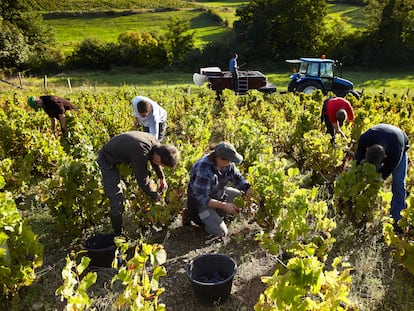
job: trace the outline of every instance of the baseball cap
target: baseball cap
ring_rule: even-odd
[[[34,96],[30,96],[28,99],[28,105],[32,108],[37,112],[38,110],[38,106],[36,101],[36,97]]]
[[[217,144],[214,150],[215,150],[216,155],[224,159],[228,160],[237,164],[241,163],[243,159],[242,155],[239,154],[231,143],[226,142],[222,142],[218,144]]]

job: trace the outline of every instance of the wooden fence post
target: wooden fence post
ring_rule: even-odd
[[[21,74],[22,73],[18,72],[19,83],[20,85],[20,89],[23,89],[22,79]]]
[[[45,75],[44,78],[44,84],[43,82],[44,86],[44,90],[47,91],[47,75]]]
[[[70,78],[67,78],[68,85],[69,89],[69,92],[72,93],[72,89],[71,85]]]

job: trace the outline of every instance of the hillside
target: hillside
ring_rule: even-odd
[[[141,0],[123,1],[118,0],[111,2],[102,0],[92,1],[83,1],[77,0],[72,2],[56,1],[52,2],[38,1],[30,7],[42,12],[45,23],[54,29],[58,45],[65,53],[70,53],[77,44],[87,37],[95,37],[106,42],[115,42],[121,33],[128,30],[158,32],[162,33],[167,31],[168,19],[173,16],[189,20],[194,36],[196,46],[200,47],[210,42],[221,40],[236,19],[236,9],[247,1],[235,1],[231,0],[223,1],[174,1],[170,0],[160,1],[145,1]],[[342,4],[329,4],[329,15],[339,18],[354,28],[365,27],[364,11],[362,7]],[[70,24],[70,29],[66,26]]]

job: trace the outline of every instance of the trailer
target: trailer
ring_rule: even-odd
[[[207,83],[207,87],[215,91],[219,94],[225,89],[234,90],[237,94],[242,95],[246,94],[250,90],[255,89],[265,93],[269,93],[276,92],[276,86],[268,81],[265,75],[259,71],[255,70],[238,70],[238,85],[233,88],[232,81],[232,75],[230,71],[223,71],[218,67],[206,67],[200,69],[200,73],[193,73],[193,81],[196,85],[201,86]]]

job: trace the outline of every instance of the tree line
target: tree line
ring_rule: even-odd
[[[253,0],[237,9],[233,28],[229,29],[220,41],[212,42],[200,49],[195,46],[189,20],[171,19],[166,34],[132,31],[128,31],[119,35],[117,42],[105,42],[98,39],[84,39],[68,57],[63,52],[54,46],[56,41],[51,28],[42,23],[42,18],[39,13],[31,12],[23,0],[3,0],[0,5],[0,67],[3,73],[26,70],[36,73],[58,71],[63,68],[74,69],[110,69],[114,66],[125,66],[149,70],[172,68],[183,70],[194,70],[206,64],[225,64],[231,55],[236,51],[243,56],[243,60],[250,63],[281,62],[288,58],[324,55],[345,62],[348,66],[377,67],[384,69],[412,67],[410,57],[414,51],[414,0],[356,0],[350,2],[361,5],[361,10],[365,10],[367,27],[355,29],[339,18],[328,14],[328,0]],[[206,12],[228,26],[212,10]]]

